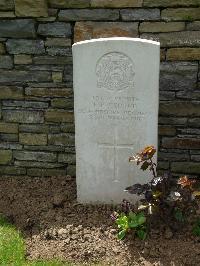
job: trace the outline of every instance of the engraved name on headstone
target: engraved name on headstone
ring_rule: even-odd
[[[143,183],[147,181],[148,177],[148,173],[143,172],[135,165],[128,162],[129,157],[147,145],[152,145],[157,146],[158,102],[159,59],[160,51],[159,43],[147,40],[127,38],[107,38],[80,42],[73,45],[74,86],[75,120],[76,148],[76,168],[77,190],[78,201],[84,203],[119,203],[124,198],[128,198],[124,188],[137,182]]]

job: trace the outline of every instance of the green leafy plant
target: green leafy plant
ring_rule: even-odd
[[[122,213],[117,213],[112,217],[118,225],[119,231],[118,238],[123,239],[127,233],[132,229],[136,230],[136,235],[142,239],[144,239],[147,235],[147,228],[150,228],[153,223],[152,221],[159,221],[163,222],[172,229],[178,228],[186,222],[191,213],[195,211],[197,207],[196,201],[196,197],[200,196],[200,192],[194,188],[196,181],[195,179],[190,179],[186,176],[182,176],[176,182],[168,172],[162,175],[158,175],[157,170],[157,165],[154,161],[154,156],[157,150],[152,146],[148,146],[139,153],[129,158],[129,162],[134,162],[144,171],[149,170],[151,177],[150,182],[143,184],[138,183],[126,188],[125,191],[131,194],[135,194],[140,197],[138,206],[134,206],[129,202],[123,199],[122,208]],[[135,227],[131,226],[131,217],[143,217],[142,224],[138,223]]]
[[[199,237],[200,235],[200,218],[198,218],[195,223],[192,229],[193,236],[194,235]]]
[[[130,211],[128,214],[122,213],[119,215],[116,213],[115,212],[116,217],[115,221],[119,229],[118,235],[118,239],[122,239],[127,235],[125,234],[131,230],[131,229],[135,231],[136,235],[141,239],[145,239],[147,234],[146,225],[145,227],[146,219],[146,218],[143,212],[137,213]]]

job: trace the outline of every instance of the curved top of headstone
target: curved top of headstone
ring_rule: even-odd
[[[74,43],[72,46],[75,46],[79,45],[88,44],[99,42],[114,41],[129,41],[137,43],[144,43],[154,45],[160,46],[160,42],[155,41],[151,40],[144,39],[138,38],[121,37],[110,37],[108,38],[102,38],[87,40]]]

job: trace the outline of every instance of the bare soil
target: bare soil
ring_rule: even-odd
[[[173,266],[189,265],[187,266],[200,265],[200,238],[192,236],[190,228],[183,228],[183,233],[175,233],[164,227],[160,230],[153,229],[148,238],[144,241],[135,238],[133,234],[128,236],[123,242],[116,239],[116,228],[110,218],[113,208],[112,206],[103,205],[99,206],[83,205],[77,203],[76,198],[76,187],[75,180],[68,176],[66,177],[36,178],[24,177],[1,177],[0,182],[0,212],[8,218],[22,232],[25,239],[27,250],[27,259],[41,259],[58,258],[72,262],[90,265],[96,262],[101,262],[101,265],[143,265],[147,266],[154,265]]]

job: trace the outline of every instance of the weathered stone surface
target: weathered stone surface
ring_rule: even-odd
[[[39,26],[37,32],[38,34],[43,36],[62,37],[70,37],[71,35],[71,27],[69,23],[57,22],[53,22],[55,23],[51,23],[39,24]]]
[[[3,110],[3,120],[7,122],[11,122],[26,123],[43,123],[44,121],[43,112],[41,111],[34,111],[22,110],[24,111],[16,110]]]
[[[49,133],[49,126],[44,124],[35,124],[31,125],[27,124],[20,124],[19,127],[19,132],[34,133]]]
[[[200,135],[200,129],[198,128],[180,128],[179,130],[178,128],[178,133],[180,136],[185,135],[190,135],[188,137],[192,135],[194,136],[195,135]]]
[[[128,161],[123,159],[128,156],[128,154],[136,152],[146,145],[145,143],[152,143],[157,146],[157,125],[159,62],[160,49],[159,43],[145,41],[137,39],[123,38],[112,38],[104,40],[82,42],[73,46],[74,68],[75,112],[76,130],[77,174],[78,202],[120,202],[126,195],[120,189],[129,185],[129,171]],[[143,174],[142,180],[135,167],[132,171],[135,172],[134,179],[146,182],[149,176]],[[144,137],[141,132],[146,132]],[[148,90],[146,90],[146,84],[148,84]],[[109,158],[113,158],[110,162]]]
[[[35,1],[29,0],[15,0],[15,11],[17,16],[20,17],[46,17],[48,16],[48,12],[47,1],[45,0],[33,0]]]
[[[200,155],[191,155],[191,160],[193,161],[200,162]]]
[[[164,49],[160,49],[160,61],[165,61],[166,57],[166,50]]]
[[[63,167],[64,165],[60,163],[56,163],[44,162],[28,161],[15,161],[14,164],[16,166],[23,167],[27,167],[31,168],[33,167],[38,168],[42,168],[42,169],[46,168],[50,168],[50,169]]]
[[[173,61],[177,60],[181,61],[182,60],[196,60],[200,60],[200,48],[172,48],[167,50],[167,60]]]
[[[45,152],[43,151],[52,152],[63,152],[65,151],[65,147],[52,145],[44,146],[45,145],[34,146],[30,146],[24,145],[24,149],[26,150],[35,151],[40,151]]]
[[[160,66],[160,90],[168,91],[187,90],[191,90],[195,88],[196,86],[196,79],[198,70],[198,66],[196,63],[180,62],[172,62],[174,63],[168,62],[162,62]]]
[[[55,65],[36,65],[32,64],[34,65],[15,65],[15,69],[18,70],[33,71],[54,71],[58,72],[59,71],[63,71],[64,67],[65,66]]]
[[[75,154],[70,154],[62,153],[64,154],[59,154],[58,157],[58,162],[71,164],[75,164],[76,160],[76,158]]]
[[[120,12],[121,16],[123,21],[135,21],[152,20],[159,20],[160,18],[160,10],[158,9],[122,9]]]
[[[187,121],[187,118],[175,117],[159,117],[159,124],[162,125],[186,125]]]
[[[0,99],[22,99],[24,98],[23,89],[22,87],[6,86],[0,86]]]
[[[57,154],[53,153],[41,152],[21,151],[13,151],[13,158],[17,160],[29,161],[33,161],[50,162],[56,162],[57,160]]]
[[[63,133],[61,134],[52,134],[48,135],[48,144],[53,145],[59,145],[70,146],[74,146],[75,142],[75,136],[70,134]]]
[[[141,7],[143,1],[141,0],[122,0],[124,1],[118,0],[91,0],[91,7],[112,8],[116,8],[133,7]]]
[[[34,88],[27,87],[26,89],[25,87],[25,95],[31,96],[52,97],[68,97],[72,96],[73,92],[72,89],[66,88]]]
[[[14,64],[17,65],[25,65],[30,64],[32,63],[32,59],[31,55],[25,55],[22,54],[18,55],[14,55]]]
[[[165,148],[170,148],[175,149],[173,148],[180,149],[200,149],[200,139],[196,138],[163,138],[162,141],[162,146]]]
[[[144,22],[140,24],[139,31],[143,33],[144,32],[170,32],[181,31],[185,30],[185,23],[183,22]]]
[[[0,68],[3,69],[12,69],[13,67],[13,60],[11,56],[3,55],[1,56],[0,57]]]
[[[76,22],[74,32],[74,42],[76,42],[91,39],[110,37],[138,37],[138,23],[118,22]]]
[[[10,123],[8,123],[0,122],[0,133],[18,133],[18,124]]]
[[[189,118],[188,121],[188,126],[196,127],[200,127],[200,118]]]
[[[70,123],[62,123],[61,126],[61,131],[67,133],[75,133],[75,125]]]
[[[41,40],[24,40],[26,39],[21,40],[13,39],[9,39],[6,43],[6,47],[9,53],[12,54],[41,54],[45,53],[44,42]]]
[[[195,30],[199,31],[200,27],[200,21],[196,21],[188,23],[187,22],[186,29],[189,30]]]
[[[6,142],[8,143],[3,142],[5,143],[0,143],[0,148],[3,149],[18,150],[22,150],[23,146],[19,144],[15,143],[10,143]]]
[[[17,19],[15,20],[1,20],[0,23],[0,37],[17,38],[36,38],[35,23],[33,19]]]
[[[76,175],[76,166],[74,165],[68,165],[67,168],[67,174],[73,177],[77,176]]]
[[[18,167],[12,166],[1,166],[0,169],[0,174],[3,175],[24,175],[26,174],[26,170],[27,169]]]
[[[61,82],[62,82],[63,78],[63,72],[52,72],[52,79],[54,83]]]
[[[199,47],[200,43],[200,41],[199,37],[200,31],[184,31],[180,32],[175,32],[165,33],[155,34],[145,33],[141,35],[141,38],[147,39],[151,39],[157,41],[158,41],[161,43],[161,47],[185,47],[189,46]]]
[[[36,20],[39,22],[52,22],[56,21],[56,15],[55,17],[51,17],[49,16],[45,18],[37,18]]]
[[[61,65],[72,64],[72,57],[55,56],[36,56],[34,57],[33,58],[33,63],[36,64],[41,65],[39,64],[44,65]]]
[[[58,8],[86,8],[90,7],[90,0],[66,0],[68,1],[64,0],[49,0],[49,3],[51,7]]]
[[[64,69],[63,81],[65,81],[68,85],[69,86],[71,87],[73,82],[73,69],[72,65],[66,65]]]
[[[45,46],[50,47],[55,47],[53,46],[60,47],[70,47],[71,45],[71,39],[65,38],[47,38],[45,42]]]
[[[171,170],[176,173],[193,174],[200,174],[200,164],[196,162],[186,162],[188,163],[180,162],[173,162],[171,165]]]
[[[48,103],[44,102],[36,101],[18,101],[8,100],[4,100],[3,102],[3,106],[9,107],[13,107],[12,109],[16,109],[16,107],[26,108],[35,109],[44,109],[48,108]],[[10,109],[12,108],[8,108]]]
[[[200,150],[190,150],[190,154],[193,155],[191,154],[200,155]]]
[[[60,21],[75,21],[84,20],[88,21],[93,20],[103,20],[114,21],[119,19],[119,12],[118,10],[110,9],[71,9],[69,10],[61,10],[59,13],[58,17]]]
[[[176,92],[176,97],[177,99],[188,100],[200,100],[200,95],[199,90],[189,91],[187,91],[183,90],[185,91],[180,91]]]
[[[10,163],[12,159],[12,151],[10,150],[0,150],[0,165],[4,165]]]
[[[157,166],[160,171],[160,169],[167,170],[169,169],[169,162],[158,161],[158,166]]]
[[[158,155],[159,160],[172,161],[172,162],[177,160],[178,161],[188,161],[190,157],[189,154],[190,153],[186,153],[182,152],[180,153],[164,152],[159,152]]]
[[[16,17],[14,12],[12,11],[7,11],[9,12],[2,11],[4,12],[0,12],[0,18],[15,18]]]
[[[173,7],[182,6],[198,6],[200,3],[200,1],[198,0],[172,0],[174,1],[170,0],[144,0],[143,6],[144,5],[146,7],[171,7],[175,6]]]
[[[73,146],[67,146],[69,147],[65,147],[65,152],[68,153],[74,153],[75,155],[75,147]]]
[[[159,131],[158,129],[159,135],[164,136],[175,136],[176,134],[176,128],[173,127],[168,125],[169,126],[165,125],[167,126],[159,126]]]
[[[56,110],[50,110],[46,111],[45,116],[45,121],[52,122],[73,122],[74,120],[74,113],[72,112],[60,110],[58,110],[54,109]]]
[[[47,47],[46,50],[47,53],[52,56],[69,56],[71,57],[72,55],[71,48],[67,47]]]
[[[8,142],[18,142],[18,134],[14,134],[0,133],[0,137],[1,141]]]
[[[160,101],[173,100],[176,98],[176,92],[174,91],[166,91],[160,90],[159,93],[159,97]]]
[[[0,55],[5,54],[6,53],[5,46],[3,43],[0,43]]]
[[[183,20],[185,21],[198,20],[200,19],[200,8],[177,8],[175,9],[169,8],[162,10],[161,14],[161,18],[164,20],[172,21]]]
[[[10,10],[14,10],[14,0],[0,0],[0,10],[6,10],[4,11]]]
[[[165,115],[186,116],[200,116],[200,102],[182,101],[176,101],[172,102],[160,103],[160,115]]]
[[[27,169],[27,175],[30,176],[37,176],[41,177],[52,176],[65,176],[66,174],[66,169],[43,169],[29,168],[31,169]]]
[[[61,98],[54,98],[53,100],[52,98],[51,105],[54,109],[55,108],[70,109],[73,109],[73,99]]]
[[[0,83],[12,84],[15,83],[23,84],[27,82],[45,82],[50,81],[52,80],[51,75],[51,73],[46,71],[29,71],[11,70],[8,71],[2,70],[0,72]]]
[[[19,143],[26,145],[46,145],[47,143],[47,135],[45,134],[41,134],[25,133],[20,133],[19,136]]]

